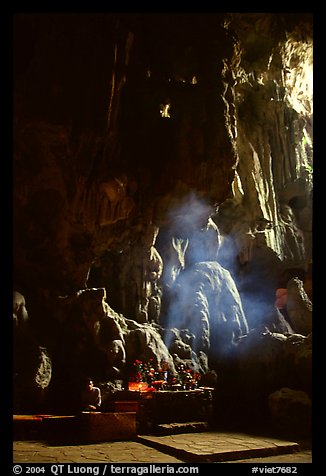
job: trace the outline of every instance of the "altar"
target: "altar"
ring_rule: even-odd
[[[207,387],[190,390],[166,390],[152,391],[148,389],[141,391],[125,390],[116,394],[112,409],[115,411],[135,411],[137,420],[137,429],[138,433],[148,433],[155,432],[160,424],[174,423],[209,422],[211,418],[213,410],[213,388]]]

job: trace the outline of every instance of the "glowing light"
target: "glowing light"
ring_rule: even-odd
[[[305,68],[305,73],[307,85],[308,94],[312,97],[313,93],[313,66],[309,64]]]
[[[285,46],[284,51],[284,69],[285,73],[284,80],[287,91],[288,91],[287,98],[292,107],[298,112],[305,115],[312,115],[313,99],[313,51],[312,44],[306,44],[290,41],[288,41]]]
[[[170,118],[170,103],[160,104],[160,111],[161,117],[168,118]]]
[[[148,387],[148,384],[145,382],[128,382],[128,390],[131,391],[139,391],[137,392],[147,391]]]

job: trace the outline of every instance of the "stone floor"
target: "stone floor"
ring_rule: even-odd
[[[13,441],[13,463],[19,463],[124,463],[197,463],[205,462],[242,463],[312,463],[312,450],[305,445],[300,445],[296,442],[267,437],[234,432],[197,432],[193,433],[159,436],[140,435],[133,440],[125,441],[115,441],[81,445],[63,445],[38,441]]]

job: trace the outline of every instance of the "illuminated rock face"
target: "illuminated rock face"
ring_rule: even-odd
[[[198,354],[202,352],[209,356],[209,362],[215,362],[219,358],[226,358],[228,354],[232,352],[232,346],[236,345],[240,336],[248,333],[248,325],[243,311],[240,297],[234,282],[229,272],[220,266],[218,262],[205,261],[194,264],[179,275],[173,288],[173,297],[166,317],[168,327],[189,331],[193,336],[191,343],[192,349]]]
[[[292,277],[306,271],[311,259],[312,169],[312,21],[308,14],[198,14],[192,15],[69,15],[18,15],[15,20],[14,80],[14,288],[25,297],[31,325],[48,349],[57,349],[60,341],[70,345],[65,326],[54,332],[61,299],[73,299],[86,289],[105,289],[107,305],[124,319],[135,322],[147,331],[140,331],[143,349],[152,331],[157,342],[166,334],[172,295],[177,292],[182,302],[185,277],[192,274],[197,287],[187,305],[193,304],[194,313],[181,307],[173,346],[188,356],[195,352],[203,368],[207,368],[206,352],[211,355],[211,329],[218,322],[214,346],[230,346],[235,336],[245,334],[250,329],[270,324],[276,289],[288,285],[279,281],[283,272],[292,268]],[[87,336],[96,355],[87,370],[91,373],[99,368],[115,367],[88,327]],[[131,347],[106,329],[108,342],[114,342],[109,354],[122,362],[132,354]],[[226,286],[235,300],[212,317],[218,294]],[[202,292],[213,275],[220,280],[219,292],[212,284],[209,298]],[[221,332],[221,320],[234,325],[233,330]],[[191,346],[192,334],[196,334],[196,348]],[[66,364],[53,362],[57,368]]]
[[[14,291],[13,296],[13,338],[14,342],[13,357],[13,390],[14,394],[13,405],[16,413],[27,411],[25,410],[38,412],[43,408],[44,402],[44,392],[48,387],[51,381],[52,373],[52,361],[47,349],[39,345],[30,324],[24,296],[19,293]]]

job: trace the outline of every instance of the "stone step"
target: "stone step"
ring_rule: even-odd
[[[186,462],[221,462],[288,454],[300,451],[300,447],[298,443],[290,441],[286,441],[275,438],[240,433],[214,432],[205,431],[207,432],[184,433],[160,436],[154,435],[139,435],[136,441],[156,449],[162,452],[178,458]]]
[[[155,428],[155,435],[168,435],[181,433],[200,432],[207,431],[209,427],[208,422],[204,421],[192,421],[190,422],[182,422],[166,423],[158,424]]]
[[[137,430],[136,421],[136,412],[81,412],[80,414],[74,415],[13,415],[14,429],[14,440],[31,440],[35,439],[54,440],[64,442],[74,441],[91,443],[105,441],[126,440],[133,439],[136,435]]]

